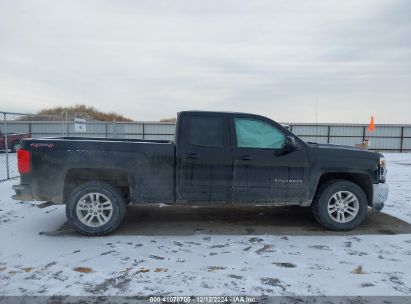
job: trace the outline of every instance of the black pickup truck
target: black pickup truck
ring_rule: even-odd
[[[335,230],[349,230],[359,225],[364,219],[370,206],[374,212],[381,210],[388,195],[388,187],[385,181],[386,175],[385,160],[381,154],[352,147],[307,143],[276,122],[258,115],[239,113],[187,111],[179,113],[176,126],[175,141],[66,137],[34,139],[23,139],[18,154],[18,167],[20,174],[20,184],[12,186],[16,193],[13,198],[17,200],[32,200],[49,201],[59,204],[66,204],[67,219],[77,231],[90,235],[100,235],[109,233],[116,229],[121,222],[128,203],[140,204],[155,203],[197,205],[295,205],[312,208],[316,220],[325,227]]]

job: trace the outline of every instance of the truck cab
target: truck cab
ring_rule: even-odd
[[[309,199],[309,157],[306,144],[282,126],[267,118],[255,115],[235,113],[195,112],[181,112],[178,117],[177,131],[175,139],[176,145],[176,179],[178,183],[176,187],[176,200],[182,203],[196,201],[204,203],[217,202],[224,204],[256,203],[261,204],[305,204]]]

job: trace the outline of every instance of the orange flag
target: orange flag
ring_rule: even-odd
[[[371,132],[375,131],[374,117],[372,116],[371,115],[370,125],[369,123],[368,131]]]

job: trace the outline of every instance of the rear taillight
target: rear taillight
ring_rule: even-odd
[[[21,149],[18,149],[17,153],[18,165],[18,172],[21,174],[28,174],[30,171],[31,155],[30,151],[25,150]]]

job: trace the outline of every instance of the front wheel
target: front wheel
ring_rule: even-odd
[[[332,230],[350,230],[356,227],[362,223],[366,216],[368,207],[367,198],[363,190],[356,184],[352,182],[344,180],[333,180],[322,185],[315,196],[312,206],[312,210],[315,218],[321,225]]]
[[[109,234],[117,228],[123,219],[125,212],[125,203],[121,192],[115,187],[107,183],[96,181],[91,181],[80,185],[73,190],[69,196],[66,205],[66,215],[69,222],[75,230],[86,235],[102,235]]]

